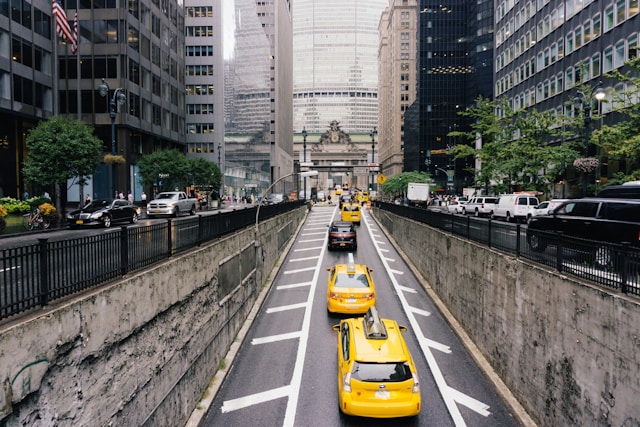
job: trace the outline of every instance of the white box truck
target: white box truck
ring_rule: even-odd
[[[427,183],[408,183],[407,193],[407,197],[409,205],[420,206],[426,207],[429,203],[430,199],[430,185]]]

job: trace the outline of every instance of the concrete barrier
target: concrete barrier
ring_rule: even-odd
[[[640,305],[637,299],[559,274],[555,271],[468,241],[385,211],[373,209],[373,215],[438,296],[536,423],[546,426],[623,426],[640,424],[640,331]]]
[[[161,426],[184,425],[218,368],[253,306],[264,282],[307,212],[304,206],[296,210],[260,223],[257,246],[253,227],[169,259],[149,269],[92,291],[50,306],[45,310],[0,326],[0,372],[4,390],[0,395],[0,425],[61,426],[94,425]]]

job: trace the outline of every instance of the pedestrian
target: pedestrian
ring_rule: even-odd
[[[123,199],[125,198],[123,193],[121,192],[119,192],[118,197],[119,199]]]
[[[28,191],[25,190],[23,194],[23,200],[25,201],[29,199],[29,195]]]
[[[91,198],[89,194],[87,194],[85,200],[85,205],[87,205],[91,202]]]
[[[44,193],[44,197],[50,199],[50,195],[46,190]]]
[[[143,191],[142,190],[141,196],[141,200],[144,208],[145,206],[146,208],[146,203],[147,197],[145,192]]]
[[[130,204],[133,204],[134,200],[134,198],[131,192],[132,191],[130,191],[127,196],[127,199]]]

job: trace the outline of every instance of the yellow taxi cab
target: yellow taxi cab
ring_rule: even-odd
[[[328,268],[327,309],[329,313],[358,314],[366,313],[369,308],[375,305],[375,288],[374,283],[370,274],[373,270],[362,264],[355,264],[353,254],[348,253],[348,264],[336,264],[332,268]]]
[[[375,307],[371,307],[363,317],[344,319],[332,329],[338,333],[338,389],[340,410],[347,415],[381,418],[409,417],[419,414],[421,407],[420,387],[415,365],[402,335],[408,329],[393,320],[380,318]]]
[[[341,221],[347,221],[352,222],[360,226],[361,220],[361,206],[357,203],[346,203],[346,202],[342,204],[341,211]]]
[[[365,204],[369,201],[369,197],[368,192],[363,191],[363,192],[360,193],[359,198],[360,203],[364,205]]]

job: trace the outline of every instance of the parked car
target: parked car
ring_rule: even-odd
[[[526,234],[527,242],[533,251],[543,251],[553,239],[554,234],[610,243],[618,243],[639,247],[640,243],[640,200],[632,199],[592,198],[583,198],[564,202],[548,215],[541,215],[532,217],[528,225]],[[594,250],[594,261],[601,265],[609,265],[612,259],[608,248],[604,246]]]
[[[357,314],[361,314],[366,313],[369,308],[375,305],[376,300],[374,283],[370,274],[373,270],[362,264],[355,264],[353,253],[348,253],[348,264],[336,264],[332,267],[328,268],[327,309],[328,313]]]
[[[126,200],[120,199],[95,199],[81,208],[67,214],[66,218],[70,228],[76,228],[82,226],[102,226],[108,229],[113,223],[128,222],[134,225],[138,220],[138,208]]]
[[[465,201],[453,200],[448,203],[447,208],[448,212],[452,213],[463,214],[464,212],[464,206],[465,206],[467,202]]]
[[[328,250],[337,249],[346,249],[357,250],[357,235],[354,223],[345,221],[335,221],[330,224],[328,231]]]
[[[531,215],[530,209],[540,203],[537,197],[527,194],[506,194],[499,196],[493,209],[490,214],[492,219],[504,219],[508,222],[523,220],[528,220]]]
[[[544,201],[540,203],[535,207],[531,208],[530,213],[530,217],[542,215],[547,215],[557,207],[569,199],[553,199],[549,201]]]
[[[403,336],[407,328],[390,319],[380,318],[375,307],[371,307],[363,317],[342,319],[339,324],[333,325],[332,329],[337,332],[338,374],[338,397],[340,411],[348,415],[377,418],[385,418],[408,417],[418,415],[421,409],[420,383],[415,365]]]
[[[263,199],[263,205],[272,205],[289,201],[289,197],[286,195],[282,193],[272,193],[267,196],[267,197]]]
[[[498,197],[486,196],[474,196],[466,203],[468,204],[462,206],[464,214],[471,214],[477,217],[485,216],[489,216],[494,207]]]
[[[319,202],[324,202],[326,198],[325,193],[324,191],[318,191],[316,195],[316,200]]]
[[[608,186],[602,189],[597,195],[597,197],[610,198],[617,198],[640,199],[640,186],[637,181],[633,181],[619,185],[614,185]]]
[[[161,192],[152,200],[147,205],[147,218],[153,218],[160,215],[167,215],[177,217],[183,213],[188,213],[191,215],[196,215],[196,209],[197,199],[188,197],[186,193],[181,191],[173,191],[169,192]]]

